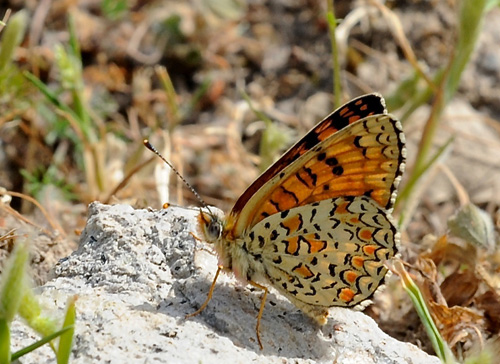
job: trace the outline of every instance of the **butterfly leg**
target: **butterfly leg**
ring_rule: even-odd
[[[185,316],[185,318],[187,318],[195,316],[202,312],[205,309],[212,297],[216,282],[220,273],[224,268],[222,265],[219,265],[217,270],[213,281],[211,286],[206,300],[205,301],[198,310],[192,313]]]
[[[265,306],[265,302],[267,297],[268,292],[268,288],[255,282],[250,280],[251,281],[248,281],[249,284],[264,291],[264,293],[261,299],[261,303],[257,319],[256,330],[257,339],[261,350],[263,350],[263,346],[261,342],[260,333],[260,323],[263,312]]]

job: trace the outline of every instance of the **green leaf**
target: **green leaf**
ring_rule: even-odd
[[[57,324],[55,319],[42,315],[42,309],[40,305],[36,295],[30,289],[26,289],[19,308],[19,315],[25,320],[28,325],[42,336],[48,335],[56,331],[59,325]]]
[[[26,272],[29,254],[26,242],[20,239],[15,242],[15,247],[5,265],[4,271],[0,277],[0,319],[5,319],[7,322],[11,322],[18,310],[26,288]]]
[[[468,203],[461,207],[454,216],[449,219],[447,223],[452,234],[463,239],[468,242],[481,247],[491,252],[495,249],[494,228],[494,224],[490,215],[485,211],[481,209],[472,203]]]
[[[7,25],[4,31],[0,48],[0,72],[2,72],[9,63],[12,62],[13,56],[15,50],[19,45],[24,37],[25,32],[28,19],[27,18],[27,11],[19,11],[9,20]]]

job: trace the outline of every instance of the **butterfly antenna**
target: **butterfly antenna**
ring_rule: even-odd
[[[167,159],[163,157],[155,147],[150,143],[148,139],[144,139],[143,143],[146,147],[147,148],[154,153],[168,165],[183,182],[191,191],[199,201],[202,205],[210,211],[209,207],[201,197],[191,185],[177,170]]]

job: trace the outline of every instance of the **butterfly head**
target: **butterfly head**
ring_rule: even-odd
[[[208,243],[214,243],[218,241],[221,237],[224,229],[223,216],[214,212],[210,210],[207,212],[200,210],[200,213],[198,217],[199,225],[203,234],[203,235]]]

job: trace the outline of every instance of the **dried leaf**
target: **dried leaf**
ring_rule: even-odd
[[[484,311],[484,316],[487,321],[487,328],[493,333],[500,333],[500,296],[495,292],[490,290],[475,298],[475,302],[477,306],[480,310]]]
[[[479,286],[479,279],[472,270],[466,270],[462,272],[454,272],[443,281],[440,286],[442,295],[443,295],[449,307],[458,306],[468,306]]]

